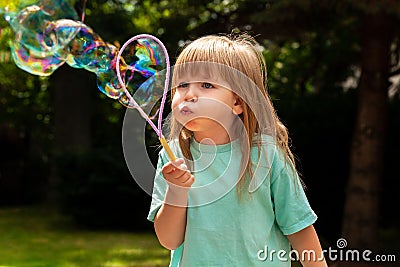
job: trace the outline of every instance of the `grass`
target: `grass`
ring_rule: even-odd
[[[169,260],[169,251],[159,245],[154,233],[134,233],[115,231],[90,231],[77,229],[69,219],[54,212],[49,212],[45,207],[21,207],[17,208],[0,208],[0,267],[82,267],[145,267],[168,266]],[[396,254],[400,247],[400,233],[397,229],[387,229],[381,232],[381,236],[386,254]],[[300,267],[299,263],[293,262],[292,267]]]
[[[48,212],[44,207],[22,207],[18,208],[0,208],[0,267],[83,267],[132,267],[139,266],[144,267],[167,266],[169,261],[169,251],[161,247],[153,233],[132,233],[112,231],[86,231],[75,228],[69,219],[53,212]]]

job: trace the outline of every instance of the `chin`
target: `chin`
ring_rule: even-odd
[[[189,130],[190,131],[194,132],[198,130],[198,126],[196,122],[192,121],[188,121],[183,124],[185,128]]]

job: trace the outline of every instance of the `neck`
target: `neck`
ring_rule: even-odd
[[[220,124],[216,124],[212,127],[208,129],[205,129],[201,131],[194,131],[193,134],[194,137],[197,142],[208,145],[221,145],[229,143],[239,137],[241,132],[239,127],[243,124],[236,122],[238,121],[234,121],[230,123],[225,123],[225,127],[221,126]]]
[[[226,131],[224,134],[216,134],[212,136],[211,137],[209,133],[195,132],[194,135],[195,140],[199,143],[209,145],[220,145],[229,143],[232,140]]]

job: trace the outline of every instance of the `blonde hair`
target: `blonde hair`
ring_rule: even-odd
[[[236,75],[230,71],[226,71],[220,66],[227,66],[242,74],[248,81],[241,79],[240,86],[235,86],[235,92],[239,97],[243,112],[239,116],[242,122],[248,138],[248,143],[252,147],[255,143],[259,148],[259,158],[261,144],[254,139],[255,133],[261,136],[262,130],[258,120],[258,115],[248,104],[251,100],[254,104],[254,99],[263,98],[258,103],[266,103],[267,107],[260,109],[260,112],[265,113],[269,111],[272,122],[274,125],[274,135],[278,146],[295,172],[295,159],[289,147],[288,132],[277,116],[267,92],[267,74],[265,61],[258,44],[254,38],[246,34],[232,36],[221,36],[213,35],[202,37],[192,42],[184,48],[178,57],[174,69],[172,83],[176,82],[176,76],[183,75],[184,72],[190,71],[195,72],[200,70],[204,71],[205,68],[184,68],[185,63],[203,62],[216,63],[217,73],[225,76],[226,80],[234,83],[240,75]],[[192,133],[173,118],[171,119],[170,140],[178,138],[180,147],[183,155],[186,159],[192,160],[190,145]],[[245,161],[236,189],[240,192],[241,185],[246,184],[252,176],[252,164],[249,152],[243,154],[242,165]],[[258,88],[249,91],[250,86]],[[212,66],[209,71],[216,70]],[[247,86],[242,86],[244,82]],[[174,94],[174,88],[171,93]],[[215,71],[211,75],[215,75]]]

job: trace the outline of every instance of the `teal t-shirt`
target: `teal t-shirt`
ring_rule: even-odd
[[[214,146],[201,144],[193,140],[191,144],[191,150],[193,157],[192,172],[195,177],[195,181],[189,192],[187,215],[187,223],[184,241],[182,245],[171,253],[171,259],[170,266],[190,267],[195,266],[210,266],[214,267],[227,266],[231,267],[236,266],[290,266],[290,245],[286,235],[295,233],[311,225],[316,221],[317,217],[309,205],[297,173],[293,172],[275,143],[273,138],[269,136],[262,136],[262,144],[260,152],[256,146],[251,148],[250,152],[253,165],[253,177],[250,183],[245,185],[241,195],[237,193],[236,186],[241,168],[242,152],[240,142],[237,140],[227,144]],[[148,219],[154,222],[154,217],[163,203],[167,185],[161,173],[162,166],[170,160],[163,149],[160,153],[155,178],[151,205]],[[170,142],[176,156],[182,157],[176,142]]]

